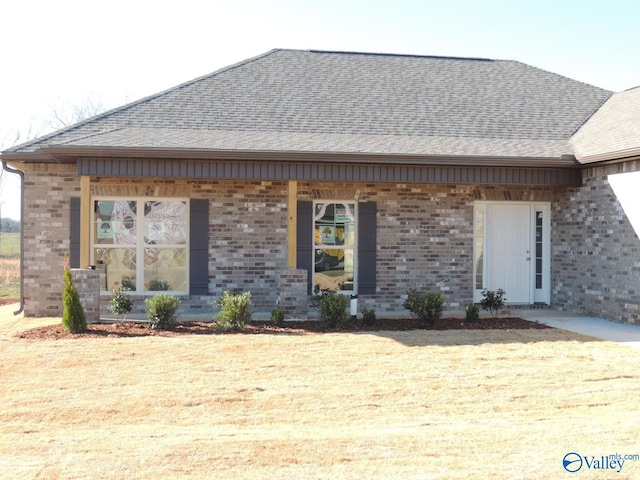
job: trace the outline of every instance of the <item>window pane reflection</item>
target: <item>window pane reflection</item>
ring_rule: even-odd
[[[97,244],[126,244],[135,245],[137,238],[137,225],[136,202],[127,200],[115,201],[100,200],[95,202],[94,207],[95,212],[94,233],[94,237]]]
[[[339,203],[319,203],[315,205],[314,214],[314,242],[315,246],[332,247],[314,249],[315,270],[314,275],[314,290],[354,291],[354,270],[355,224],[355,203]]]
[[[183,248],[150,248],[145,248],[144,265],[144,277],[145,291],[181,291],[186,290],[186,250]]]
[[[145,204],[144,223],[146,244],[154,244],[169,245],[186,244],[186,240],[187,236],[186,232],[187,206],[185,201],[147,201]]]
[[[97,267],[100,271],[100,281],[101,289],[109,291],[121,287],[126,288],[131,291],[136,291],[136,252],[135,248],[109,248],[98,248],[94,249],[94,257],[96,260]]]

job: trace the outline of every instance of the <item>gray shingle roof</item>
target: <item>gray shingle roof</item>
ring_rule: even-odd
[[[614,94],[580,129],[574,136],[572,140],[577,159],[583,163],[640,155],[640,87]]]
[[[75,126],[12,149],[6,153],[30,153],[43,146],[64,145],[76,146],[305,152],[310,151],[396,154],[555,157],[572,152],[569,138],[610,96],[611,92],[513,61],[436,57],[287,50],[274,50],[264,54],[83,122]]]

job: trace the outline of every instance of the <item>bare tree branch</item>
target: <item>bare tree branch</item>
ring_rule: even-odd
[[[39,128],[32,121],[25,131],[18,129],[14,131],[0,132],[0,151],[15,145],[34,139],[48,131],[64,128],[81,121],[85,119],[103,112],[107,109],[103,103],[102,98],[93,96],[87,96],[83,102],[77,105],[70,106],[60,101],[53,105],[49,105],[51,112],[51,119],[42,122]],[[4,191],[7,175],[0,162],[0,194]]]
[[[55,129],[65,128],[71,125],[98,114],[104,112],[106,109],[101,98],[89,96],[80,104],[71,106],[64,104],[59,104],[49,105],[52,115],[52,119],[50,122],[50,126]]]

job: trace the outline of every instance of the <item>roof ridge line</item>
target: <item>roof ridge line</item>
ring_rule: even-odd
[[[311,49],[307,51],[310,53],[334,54],[345,55],[379,56],[414,58],[427,58],[449,60],[465,60],[476,61],[495,62],[500,60],[488,58],[476,57],[441,56],[437,55],[406,54],[404,54],[377,52],[369,52],[347,51],[339,51],[325,50]]]

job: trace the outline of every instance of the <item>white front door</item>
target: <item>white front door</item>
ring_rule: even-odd
[[[531,206],[526,204],[496,204],[489,206],[488,241],[490,263],[488,270],[489,290],[495,290],[502,288],[506,293],[505,297],[509,303],[532,303],[532,290],[531,286],[532,274],[532,263]]]

